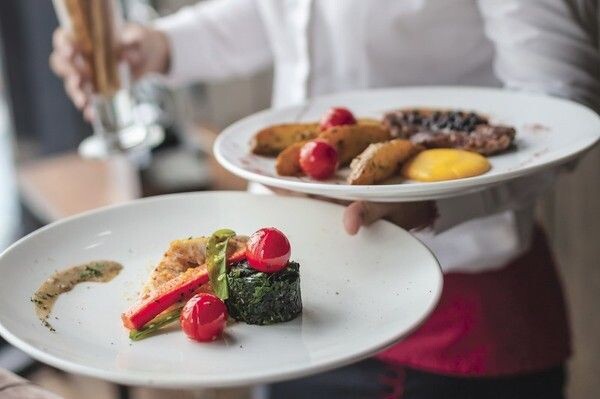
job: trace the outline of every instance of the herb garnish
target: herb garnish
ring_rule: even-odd
[[[103,271],[96,268],[92,266],[86,265],[84,270],[80,273],[79,280],[82,281],[87,281],[94,278],[101,277],[103,273]],[[94,266],[101,267],[101,263]]]

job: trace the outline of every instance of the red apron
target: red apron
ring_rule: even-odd
[[[414,332],[401,342],[378,355],[379,359],[393,364],[436,373],[463,376],[497,376],[537,371],[559,365],[567,359],[570,353],[570,339],[565,307],[555,266],[544,235],[540,229],[536,229],[530,251],[500,270],[474,274],[450,273],[445,275],[443,292],[438,306],[428,319]]]

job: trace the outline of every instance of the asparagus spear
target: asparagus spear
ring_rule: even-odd
[[[182,308],[181,307],[172,310],[162,315],[157,317],[153,320],[145,325],[140,329],[135,329],[130,331],[129,338],[134,341],[137,341],[145,338],[149,336],[155,332],[162,327],[172,323],[173,322],[178,320],[180,316]]]

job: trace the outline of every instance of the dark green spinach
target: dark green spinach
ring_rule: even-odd
[[[229,297],[226,303],[230,314],[233,318],[250,324],[267,325],[291,320],[301,313],[302,307],[300,285],[299,264],[291,261],[286,268],[276,273],[265,273],[254,270],[248,265],[246,260],[232,266],[227,276],[229,288]]]

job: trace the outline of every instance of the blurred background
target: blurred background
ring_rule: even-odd
[[[65,95],[61,81],[53,75],[48,66],[53,31],[58,25],[51,1],[29,0],[4,0],[0,5],[0,251],[18,238],[54,220],[98,207],[146,196],[177,192],[205,190],[244,190],[247,184],[220,168],[211,156],[212,142],[220,130],[237,119],[267,107],[270,101],[271,71],[267,70],[248,78],[211,84],[199,84],[169,91],[152,82],[144,82],[135,86],[136,96],[153,114],[165,133],[165,141],[148,155],[138,159],[117,157],[107,160],[82,159],[77,153],[78,144],[93,131]],[[600,300],[600,249],[597,243],[600,231],[600,150],[596,147],[579,165],[573,173],[563,176],[555,189],[540,206],[539,214],[551,236],[560,266],[569,304],[574,336],[575,353],[570,363],[569,398],[600,398],[600,315],[596,308]],[[119,387],[96,380],[70,375],[37,363],[0,339],[0,368],[10,369],[67,398],[79,398],[87,395],[96,398],[142,398],[163,397],[167,392]],[[144,22],[172,12],[195,0],[123,0],[128,19]],[[178,393],[176,397],[234,397],[236,393]]]

